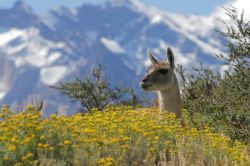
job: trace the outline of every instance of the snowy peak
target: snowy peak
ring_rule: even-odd
[[[16,102],[21,103],[26,97],[28,91],[32,91],[35,89],[40,89],[39,92],[42,96],[49,92],[48,85],[53,85],[65,78],[67,74],[72,73],[75,64],[72,64],[71,60],[68,57],[69,49],[63,42],[57,43],[46,39],[40,34],[40,30],[33,27],[25,29],[19,29],[13,28],[3,33],[0,33],[0,98],[2,103],[12,104]],[[45,87],[45,91],[41,90],[41,87]]]
[[[110,0],[112,1],[105,3],[108,4],[114,7],[116,6],[117,7],[122,6],[125,7],[123,6],[130,7],[134,6],[134,1],[139,1],[137,0]]]
[[[32,19],[34,20],[32,21],[40,19],[39,18],[39,16],[33,12],[33,11],[30,5],[28,4],[23,0],[18,0],[9,11],[10,14],[14,16],[15,13],[16,17],[23,17],[23,21],[27,20],[28,18],[29,23]]]
[[[20,0],[16,1],[16,2],[13,6],[12,10],[17,11],[23,11],[29,13],[33,13],[32,8],[23,0]]]
[[[50,65],[54,63],[59,60],[62,54],[62,52],[57,50],[60,50],[64,48],[68,48],[63,44],[65,43],[54,43],[50,41],[43,38],[40,34],[39,30],[35,28],[32,27],[27,29],[23,30],[16,29],[14,28],[9,31],[2,34],[0,34],[0,47],[2,54],[3,55],[14,62],[14,63],[17,69],[18,68],[25,66],[33,66],[39,68],[45,67]]]
[[[31,26],[37,25],[41,23],[41,21],[40,17],[33,12],[30,6],[23,1],[17,1],[13,6],[11,9],[0,9],[0,17],[1,23],[0,21],[0,26],[4,27],[8,27],[13,28],[11,27],[21,28],[25,28]]]

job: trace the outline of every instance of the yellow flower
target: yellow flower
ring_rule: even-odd
[[[30,143],[31,139],[30,137],[26,138],[22,141],[22,144],[26,145]]]
[[[51,145],[47,144],[43,144],[42,148],[43,146],[43,148],[47,148]]]
[[[31,154],[33,153],[29,153],[22,157],[22,160],[26,161],[24,160],[28,160],[35,155]]]
[[[112,157],[108,157],[107,156],[106,161],[111,162],[115,161],[114,160]]]
[[[26,106],[26,110],[30,110],[28,111],[33,110],[35,109],[35,108],[33,104],[30,104]]]
[[[24,165],[43,165],[45,161],[52,165],[60,165],[60,159],[53,153],[59,153],[53,150],[61,149],[58,156],[69,157],[67,151],[69,145],[75,155],[71,162],[77,165],[86,163],[90,165],[120,165],[127,162],[128,157],[134,159],[132,165],[139,165],[141,163],[140,158],[136,158],[139,152],[145,154],[146,158],[141,158],[146,165],[148,159],[157,157],[156,154],[168,152],[172,159],[177,158],[176,154],[183,154],[183,159],[190,161],[190,165],[195,165],[196,156],[209,162],[212,155],[214,164],[219,165],[225,161],[230,165],[249,165],[249,157],[248,150],[246,145],[238,141],[233,144],[229,137],[219,133],[214,132],[212,128],[207,127],[203,130],[198,130],[192,127],[183,129],[173,113],[159,113],[159,109],[148,109],[142,108],[138,109],[123,107],[116,107],[108,108],[102,112],[94,111],[93,114],[81,114],[73,115],[69,117],[52,115],[48,118],[41,118],[41,114],[34,111],[13,114],[8,112],[0,114],[4,115],[0,122],[0,137],[2,158],[7,164],[10,160],[19,161],[22,154],[26,152],[21,158]],[[36,146],[39,157],[34,161],[33,153],[28,153],[27,150],[34,151]],[[66,148],[60,149],[63,145]],[[28,108],[32,109],[33,105]],[[103,157],[108,154],[109,156]],[[87,159],[91,156],[90,160]]]
[[[155,136],[154,139],[154,141],[158,141],[159,140],[159,136]]]
[[[52,114],[51,116],[50,114],[50,118],[54,118],[53,119],[57,118],[57,115],[56,114]]]
[[[43,148],[43,144],[42,143],[38,143],[37,146],[41,148],[42,146]]]
[[[123,136],[122,141],[130,141],[132,139],[129,137],[124,137]]]
[[[66,145],[69,145],[73,143],[69,140],[65,140],[63,143]]]
[[[16,151],[16,146],[12,144],[11,144],[9,145],[8,146],[8,150],[14,152]]]
[[[113,162],[108,162],[104,165],[107,166],[112,166],[113,164]]]
[[[146,132],[144,133],[144,137],[149,137],[154,134],[151,130],[150,132]]]
[[[106,159],[102,158],[98,160],[98,164],[103,165],[101,164],[105,164],[105,160]]]
[[[120,139],[118,138],[111,138],[109,142],[110,143],[115,143],[120,141]]]
[[[32,154],[34,153],[29,153],[25,156],[28,158],[35,156]]]
[[[28,136],[31,138],[35,138],[35,136],[36,135],[32,134]]]
[[[4,137],[0,137],[0,142],[5,141],[7,139]]]
[[[15,137],[12,137],[11,141],[14,143],[18,143],[19,141],[17,136],[13,136]]]
[[[37,131],[39,131],[43,129],[43,126],[39,126],[34,129]]]
[[[41,135],[40,138],[40,140],[44,140],[45,139],[45,135]]]
[[[8,111],[7,105],[3,105],[1,111],[3,113],[9,112]]]
[[[33,163],[34,165],[38,165],[39,163],[39,161],[38,160],[34,160]]]
[[[150,148],[149,150],[150,152],[154,152],[156,150],[154,148]]]
[[[95,131],[95,130],[87,128],[87,129],[84,130],[84,133],[88,134],[96,132]]]

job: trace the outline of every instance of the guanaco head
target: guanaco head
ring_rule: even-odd
[[[147,73],[143,79],[141,81],[140,86],[146,91],[161,91],[169,89],[174,83],[175,85],[175,80],[174,67],[175,69],[173,50],[172,52],[171,48],[168,48],[167,51],[168,62],[166,61],[161,61],[157,60],[150,49],[148,49],[147,54],[148,52],[148,56],[152,64],[149,67]]]

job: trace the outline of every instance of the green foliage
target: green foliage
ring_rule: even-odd
[[[246,21],[244,18],[244,13],[243,11],[240,15],[238,12],[236,8],[230,7],[232,8],[225,8],[226,14],[230,17],[232,22],[230,23],[225,23],[227,27],[227,31],[225,32],[218,31],[222,34],[229,39],[228,42],[229,56],[220,55],[222,56],[219,56],[227,62],[225,63],[235,66],[236,70],[240,70],[249,69],[250,65],[250,20]]]
[[[134,106],[138,105],[141,102],[135,94],[133,90],[134,89],[125,88],[121,86],[112,88],[106,76],[103,76],[102,71],[103,70],[100,65],[99,68],[93,70],[92,72],[92,76],[85,79],[81,80],[77,78],[77,79],[70,83],[60,83],[59,86],[53,86],[52,88],[58,89],[58,90],[62,92],[62,94],[67,96],[75,101],[79,101],[81,103],[82,107],[82,111],[91,111],[91,109],[95,108],[99,110],[103,110],[107,105],[113,104],[117,105],[122,104]]]
[[[227,32],[221,32],[228,40],[228,48],[229,52],[228,56],[223,55],[217,56],[227,64],[231,66],[231,71],[226,71],[223,77],[219,74],[212,71],[213,70],[206,69],[201,65],[199,69],[194,69],[194,74],[186,74],[185,70],[180,66],[178,70],[182,79],[182,88],[184,105],[187,109],[189,113],[189,118],[193,125],[202,128],[207,124],[213,127],[219,131],[222,131],[229,135],[232,139],[242,140],[249,143],[250,133],[250,55],[250,21],[246,22],[242,14],[238,16],[237,10],[233,8],[229,8],[225,10],[227,14],[232,20],[231,25],[227,24]]]
[[[184,107],[188,109],[189,116],[189,120],[197,127],[203,127],[208,124],[211,120],[212,117],[208,115],[215,110],[213,109],[215,108],[209,108],[207,104],[207,103],[211,103],[211,99],[213,98],[214,90],[218,85],[219,80],[220,82],[220,78],[219,76],[214,74],[212,70],[204,69],[204,66],[203,68],[202,64],[200,68],[194,68],[194,74],[189,74],[185,73],[185,71],[182,66],[179,66],[177,71],[180,75],[182,80],[181,83],[182,95]]]

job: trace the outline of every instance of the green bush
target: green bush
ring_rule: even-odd
[[[121,104],[126,105],[136,106],[140,104],[142,102],[137,96],[134,92],[133,89],[122,87],[123,86],[117,87],[111,87],[111,86],[106,76],[103,75],[102,70],[103,70],[101,66],[97,67],[99,68],[93,70],[92,72],[92,76],[86,78],[82,80],[78,78],[72,82],[68,83],[61,83],[57,86],[52,86],[52,88],[58,89],[62,94],[67,96],[73,100],[73,101],[77,101],[81,103],[82,108],[81,111],[91,111],[91,109],[95,108],[99,110],[103,110],[106,106],[113,104],[117,105]]]
[[[213,127],[219,131],[223,131],[233,139],[241,140],[249,143],[250,135],[250,39],[250,22],[244,20],[243,13],[240,16],[235,8],[226,8],[226,13],[231,19],[231,24],[227,23],[227,32],[221,32],[228,40],[228,55],[219,55],[218,57],[227,65],[231,67],[230,71],[225,71],[223,76],[209,69],[205,69],[202,65],[194,70],[193,74],[187,74],[183,68],[179,67],[178,71],[182,79],[182,94],[184,105],[184,107],[188,109],[190,122],[197,127],[202,128],[207,124]]]

